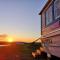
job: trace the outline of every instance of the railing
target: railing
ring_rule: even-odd
[[[38,60],[42,59],[40,60],[47,59],[47,55],[44,51],[44,47],[42,46],[43,42],[42,44],[42,39],[45,39],[43,38],[39,38],[37,39],[31,43],[32,55],[34,58],[34,59]]]

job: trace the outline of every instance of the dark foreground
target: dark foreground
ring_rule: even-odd
[[[8,46],[2,46],[4,47],[0,46],[0,60],[48,60],[45,53],[41,53],[43,54],[41,55],[36,56],[36,58],[33,58],[32,54],[32,50],[30,46],[32,45],[25,43],[13,43]],[[51,58],[50,60],[52,60]]]
[[[34,60],[32,58],[31,51],[28,47],[28,45],[23,43],[13,43],[7,46],[1,46],[0,44],[0,60]]]

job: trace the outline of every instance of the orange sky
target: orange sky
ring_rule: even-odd
[[[15,41],[18,41],[21,42],[19,41],[24,42],[32,42],[37,38],[19,38]]]
[[[9,41],[5,38],[7,37],[8,39],[12,39],[14,43],[16,41],[19,42],[33,42],[36,38],[25,37],[21,37],[13,36],[3,34],[1,35],[0,36],[0,41]]]

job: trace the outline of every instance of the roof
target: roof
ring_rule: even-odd
[[[39,15],[41,15],[41,14],[44,10],[46,7],[52,0],[48,0],[47,2],[40,12]]]

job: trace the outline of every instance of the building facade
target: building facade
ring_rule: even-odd
[[[39,14],[40,16],[41,14],[41,36],[42,38],[46,38],[46,42],[45,40],[44,45],[46,48],[45,52],[50,53],[50,54],[55,56],[60,57],[60,0],[48,0],[47,2]]]

